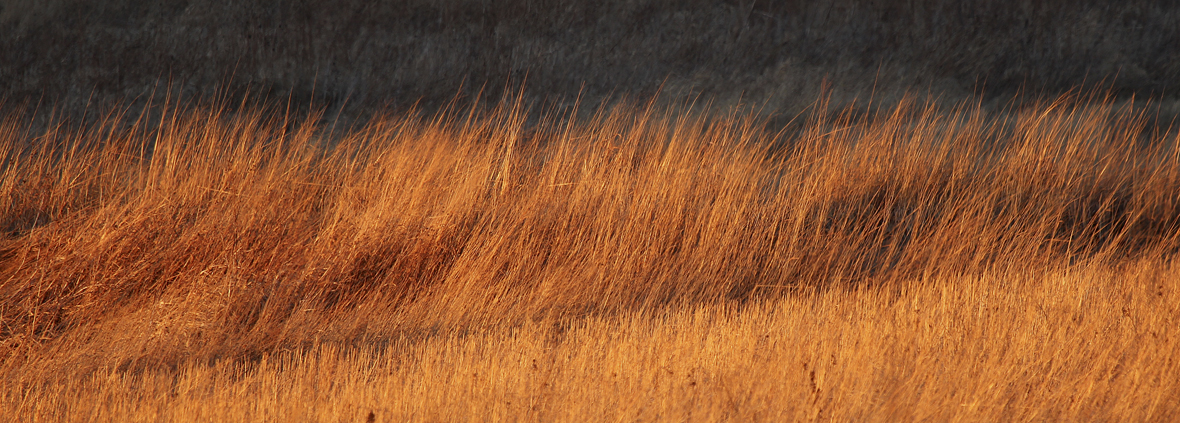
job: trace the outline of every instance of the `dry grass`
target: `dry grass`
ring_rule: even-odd
[[[589,122],[552,118],[529,126],[519,104],[504,104],[489,112],[445,113],[429,119],[385,117],[326,142],[325,128],[264,111],[230,114],[218,108],[177,110],[129,125],[116,114],[84,129],[63,124],[34,134],[16,117],[0,125],[3,245],[0,249],[0,413],[26,420],[240,420],[400,421],[407,420],[1166,420],[1180,408],[1179,277],[1172,260],[1180,243],[1180,163],[1175,135],[1149,130],[1146,117],[1099,98],[1071,98],[1001,115],[988,115],[969,105],[951,111],[911,104],[872,119],[824,115],[776,136],[742,115],[708,118],[633,105],[602,112]]]

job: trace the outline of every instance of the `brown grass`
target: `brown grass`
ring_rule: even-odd
[[[217,108],[176,109],[131,124],[114,114],[90,126],[55,125],[34,134],[16,117],[0,123],[2,243],[0,247],[0,413],[24,420],[316,421],[490,420],[1166,420],[1180,408],[1179,272],[1172,260],[1180,241],[1180,165],[1176,135],[1148,129],[1146,117],[1096,97],[1066,98],[1034,108],[991,116],[968,104],[952,111],[911,103],[881,116],[822,115],[776,134],[743,115],[708,117],[632,105],[601,112],[591,122],[550,118],[529,125],[519,104],[424,119],[386,116],[335,138],[313,123],[262,110],[232,114]]]

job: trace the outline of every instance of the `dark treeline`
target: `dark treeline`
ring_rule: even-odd
[[[817,1],[611,0],[589,1],[527,0],[263,1],[179,0],[10,0],[0,3],[0,93],[9,105],[36,101],[74,111],[93,101],[144,99],[151,93],[197,98],[241,93],[332,106],[400,108],[417,102],[430,109],[460,94],[497,97],[512,83],[523,83],[529,101],[564,105],[580,94],[588,103],[624,93],[646,97],[661,89],[672,94],[698,94],[726,105],[740,100],[788,113],[800,110],[826,92],[837,105],[872,94],[885,101],[902,92],[930,92],[952,100],[976,93],[993,99],[1021,92],[1052,95],[1082,85],[1106,86],[1118,94],[1172,98],[1180,88],[1180,8],[1155,0],[1055,0],[1033,1],[849,0]]]

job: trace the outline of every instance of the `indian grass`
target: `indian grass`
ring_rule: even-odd
[[[1180,217],[1180,173],[1176,134],[1148,127],[1149,117],[1100,97],[1082,96],[992,115],[968,104],[949,110],[916,101],[872,116],[818,114],[792,129],[775,132],[745,114],[699,115],[637,104],[602,111],[587,121],[547,117],[533,123],[518,102],[428,116],[384,116],[330,139],[315,119],[298,120],[260,108],[230,113],[224,108],[177,108],[130,124],[116,113],[89,125],[56,124],[35,132],[13,117],[0,124],[3,244],[0,250],[1,413],[27,420],[271,420],[357,421],[455,420],[1166,420],[1178,408],[1176,247]]]

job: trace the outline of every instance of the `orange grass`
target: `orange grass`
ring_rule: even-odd
[[[990,115],[969,104],[950,111],[913,103],[869,117],[821,116],[776,135],[750,116],[709,117],[633,105],[607,110],[584,122],[547,117],[531,125],[518,102],[485,112],[445,113],[427,119],[385,116],[333,138],[312,119],[297,121],[261,110],[232,113],[216,108],[174,110],[130,124],[116,114],[84,127],[56,124],[36,133],[16,117],[0,122],[0,227],[5,232],[0,248],[0,413],[26,420],[259,420],[380,421],[429,420],[1165,420],[1180,409],[1177,333],[1180,273],[1172,262],[1180,241],[1180,163],[1175,135],[1149,129],[1147,116],[1102,98],[1065,98],[1033,108]]]

